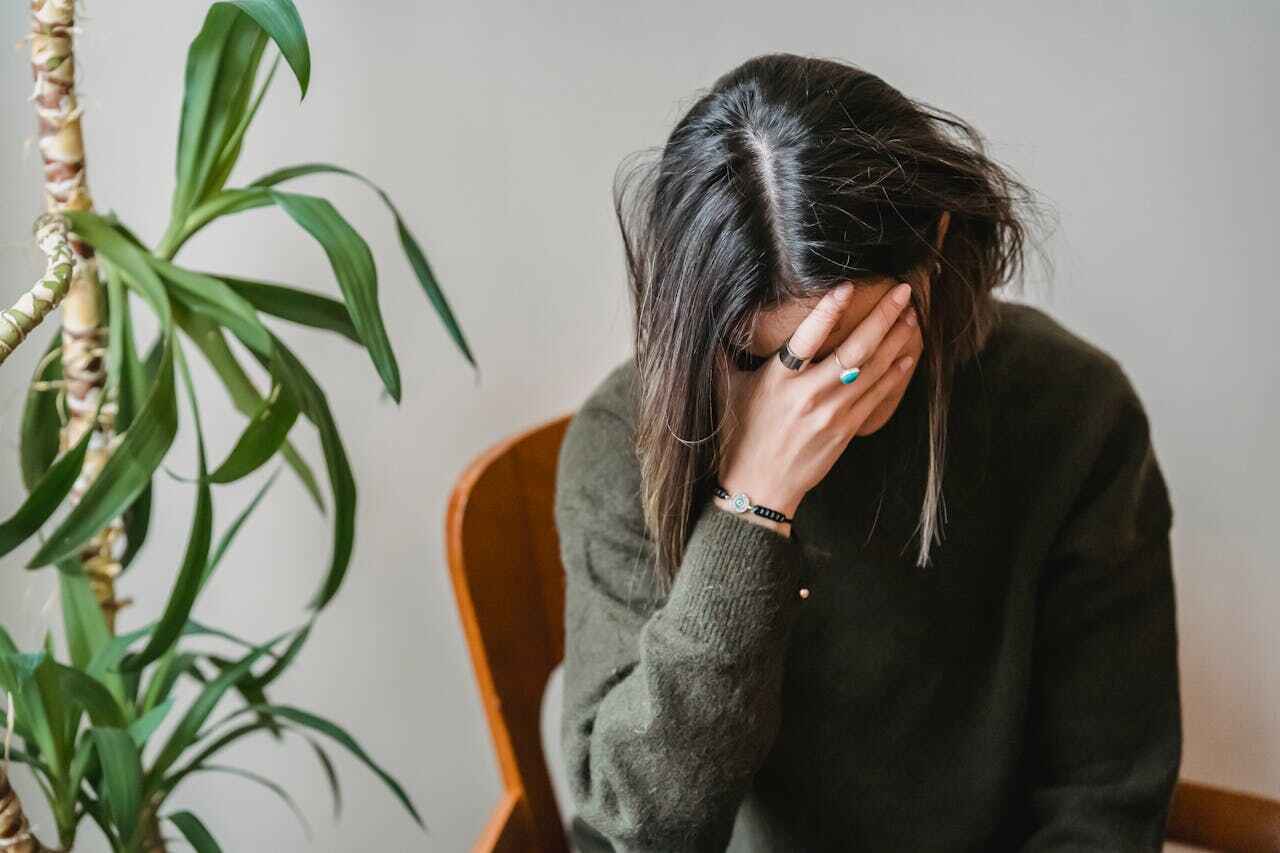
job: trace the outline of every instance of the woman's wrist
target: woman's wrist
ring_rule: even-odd
[[[791,490],[768,485],[759,479],[727,473],[719,478],[718,482],[731,496],[740,492],[745,493],[751,504],[768,508],[780,513],[789,518],[793,518],[804,495],[795,495]],[[722,499],[722,506],[731,507],[731,500]]]
[[[792,526],[789,522],[784,523],[772,520],[748,511],[740,512],[733,507],[732,501],[721,498],[713,495],[713,503],[720,511],[729,512],[739,516],[749,523],[753,523],[768,528],[790,539]]]
[[[734,506],[732,496],[740,492],[745,493],[751,505],[763,507],[773,510],[789,519],[793,518],[802,497],[791,496],[782,489],[766,487],[762,482],[732,475],[726,475],[718,479],[719,484],[730,496],[726,498],[719,495],[713,495],[714,504],[722,510],[741,515],[745,520],[764,526],[790,538],[792,525],[789,521],[780,521]],[[753,482],[757,484],[754,488],[748,484]]]

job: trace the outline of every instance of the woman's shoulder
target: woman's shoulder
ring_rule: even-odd
[[[1083,488],[1086,473],[1103,478],[1131,476],[1135,484],[1130,491],[1145,494],[1144,507],[1156,507],[1144,515],[1144,523],[1165,519],[1171,511],[1163,478],[1158,469],[1148,413],[1135,384],[1115,356],[1039,307],[1023,303],[1001,302],[995,331],[974,363],[965,367],[965,393],[980,392],[985,398],[984,410],[998,413],[997,424],[1005,454],[1025,453],[1027,467],[1045,474],[1056,472]]]
[[[997,321],[987,345],[982,351],[983,368],[994,362],[1012,375],[1041,379],[1069,371],[1089,371],[1101,374],[1114,373],[1121,369],[1118,361],[1102,346],[1075,330],[1043,308],[1032,304],[997,299]]]
[[[623,443],[630,443],[635,420],[635,363],[633,357],[629,356],[608,369],[588,391],[570,421],[566,438],[594,445],[607,444],[610,450],[615,450]]]
[[[1038,403],[1060,413],[1059,421],[1073,414],[1096,416],[1103,410],[1117,406],[1141,405],[1130,376],[1115,356],[1101,345],[1072,328],[1045,309],[1028,303],[997,300],[996,324],[985,346],[965,367],[965,372],[976,378],[984,391]]]
[[[639,489],[639,468],[634,446],[634,359],[629,357],[610,368],[590,389],[570,420],[559,450],[558,465],[558,491],[560,500],[567,503],[575,500],[598,501],[606,493],[622,494],[632,499]]]
[[[1132,378],[1115,355],[1039,307],[1023,303],[1001,302],[997,327],[968,377],[981,376],[980,382],[966,382],[968,388],[982,388],[993,412],[1004,458],[1019,462],[1006,468],[1034,471],[1054,492],[1072,496],[1079,506],[1091,506],[1080,518],[1096,519],[1098,535],[1085,544],[1096,549],[1099,558],[1144,536],[1162,534],[1169,529],[1173,512],[1169,490],[1157,455],[1149,413]]]
[[[592,409],[607,412],[628,423],[632,423],[634,416],[635,392],[635,359],[630,355],[610,368],[588,393],[582,405],[581,409]]]

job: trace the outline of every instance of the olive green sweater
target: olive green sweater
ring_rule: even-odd
[[[560,451],[555,512],[567,578],[562,742],[580,845],[589,850],[593,834],[619,851],[1158,851],[1183,746],[1170,550],[1171,505],[1139,396],[1117,361],[1036,307],[1001,301],[998,328],[981,355],[956,374],[945,465],[945,528],[928,569],[914,566],[928,455],[922,374],[917,374],[893,419],[874,435],[856,438],[796,512],[791,539],[708,502],[699,511],[674,588],[660,596],[651,574],[652,546],[642,523],[639,468],[632,443],[634,368],[630,359],[610,371],[574,416]]]

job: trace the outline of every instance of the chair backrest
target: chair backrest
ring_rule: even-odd
[[[1178,782],[1172,802],[1167,834],[1168,840],[1203,848],[1241,853],[1280,853],[1280,802],[1249,793],[1204,785],[1183,779]]]
[[[503,440],[474,460],[461,474],[449,500],[446,521],[446,551],[455,594],[502,775],[504,795],[474,848],[475,853],[569,853],[542,747],[540,706],[548,679],[563,657],[564,576],[554,515],[555,474],[560,444],[572,412]],[[1170,841],[1217,850],[1280,853],[1280,801],[1180,779],[1173,798],[1167,836]]]
[[[478,851],[518,851],[522,853],[567,853],[568,847],[541,744],[541,705],[548,678],[563,658],[564,576],[554,515],[554,486],[559,448],[572,412],[504,440],[475,459],[460,476],[450,498],[446,519],[446,550],[454,591],[502,775],[504,795],[474,849]]]

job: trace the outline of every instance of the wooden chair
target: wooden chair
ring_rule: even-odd
[[[569,849],[541,745],[541,703],[549,676],[563,658],[564,576],[553,513],[555,472],[559,448],[572,412],[505,439],[476,458],[460,476],[450,498],[446,520],[447,559],[459,610],[501,771],[504,794],[472,851],[479,853],[567,853]],[[1207,849],[1257,853],[1280,853],[1280,802],[1248,794],[1180,780],[1173,798],[1167,840]]]
[[[449,501],[446,522],[446,549],[454,590],[502,775],[504,794],[474,849],[478,853],[568,853],[569,848],[554,796],[541,741],[541,703],[550,674],[563,658],[564,577],[553,513],[555,473],[559,447],[571,415],[564,416],[505,440],[476,458],[460,476]]]

